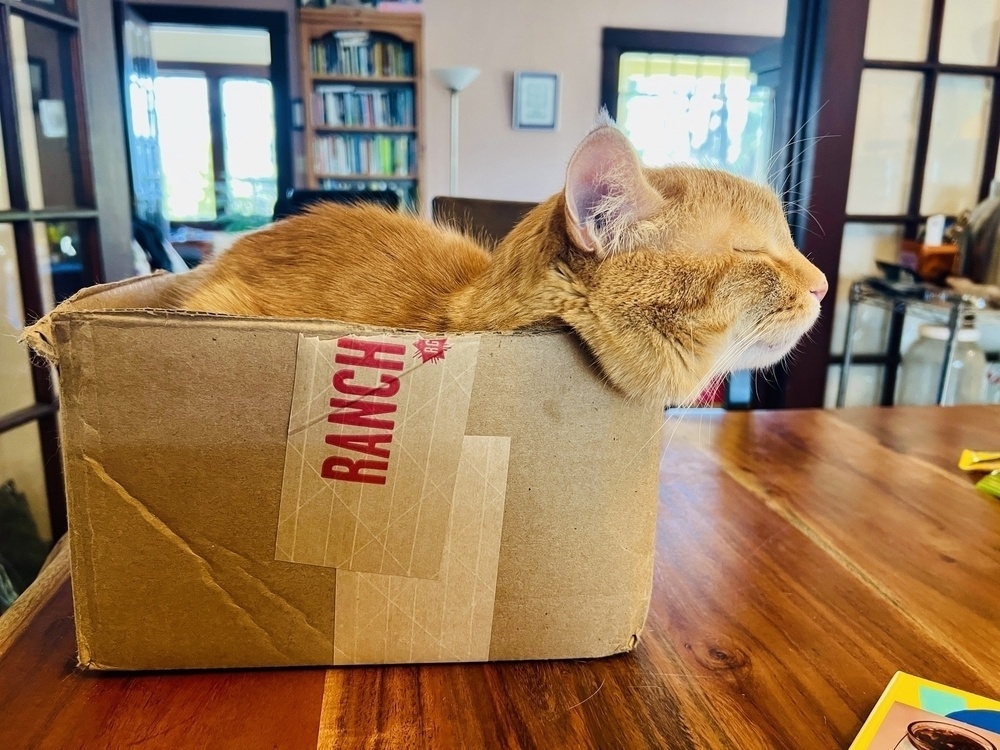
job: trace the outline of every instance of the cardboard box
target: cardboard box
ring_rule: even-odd
[[[162,275],[84,290],[26,332],[32,347],[59,365],[75,616],[81,666],[93,669],[148,669],[437,662],[597,657],[632,649],[643,624],[650,597],[662,412],[635,405],[607,387],[576,339],[567,332],[430,336],[323,321],[254,319],[170,311],[181,277]]]

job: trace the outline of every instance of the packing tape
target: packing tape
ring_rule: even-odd
[[[275,556],[278,560],[337,568],[334,625],[334,664],[487,661],[489,657],[511,438],[465,435],[480,340],[478,336],[430,339],[392,334],[331,339],[300,335],[288,432]]]
[[[497,573],[499,559],[510,443],[509,437],[464,437],[449,526],[440,572],[436,581],[344,571],[337,571],[334,632],[334,664],[412,663],[478,661],[489,660]]]
[[[394,334],[328,339],[300,335],[284,469],[275,558],[279,560],[368,573],[431,579],[440,571],[479,350],[479,336],[431,339]]]

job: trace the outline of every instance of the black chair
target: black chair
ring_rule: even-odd
[[[397,211],[400,203],[399,193],[389,190],[367,190],[347,191],[290,189],[284,197],[280,197],[275,205],[274,214],[274,221],[301,213],[309,206],[321,202],[328,202],[340,204],[347,204],[368,203],[378,205],[393,211]]]
[[[477,199],[440,196],[432,200],[432,215],[435,223],[447,225],[485,241],[494,248],[526,214],[538,204],[529,202]]]

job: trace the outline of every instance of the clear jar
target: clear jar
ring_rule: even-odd
[[[946,353],[949,330],[947,326],[926,325],[919,327],[919,337],[904,355],[897,404],[928,405],[937,403],[937,395],[942,368]],[[944,405],[982,403],[986,400],[986,357],[979,344],[980,332],[974,328],[962,328],[957,331],[957,342],[947,390],[943,401]]]

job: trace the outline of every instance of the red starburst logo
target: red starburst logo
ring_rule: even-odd
[[[444,359],[446,351],[451,348],[446,338],[440,338],[436,339],[418,339],[414,345],[417,350],[415,357],[420,358],[423,363],[434,362]]]

